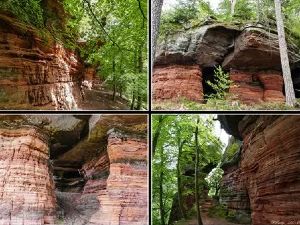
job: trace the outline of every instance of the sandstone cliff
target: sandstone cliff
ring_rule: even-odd
[[[222,116],[221,120],[224,127],[229,133],[233,134],[238,131],[241,136],[243,143],[239,152],[240,156],[237,159],[223,165],[224,172],[220,196],[221,200],[236,217],[237,219],[243,216],[251,215],[252,225],[283,224],[296,224],[299,222],[300,210],[299,202],[300,198],[299,165],[299,155],[300,151],[299,142],[299,130],[300,116],[246,116],[242,117],[230,116]],[[235,121],[234,125],[230,127],[225,124],[227,120]]]
[[[206,99],[202,97],[213,93],[212,89],[207,85],[207,81],[214,81],[213,67],[220,65],[228,73],[232,82],[228,92],[236,99],[246,104],[254,104],[266,102],[285,102],[284,94],[277,34],[265,30],[262,26],[258,25],[231,26],[217,23],[213,24],[204,25],[171,34],[166,37],[158,44],[154,66],[153,79],[153,98],[155,102],[159,102],[167,100],[174,101],[184,98],[195,102],[204,103]],[[299,73],[297,68],[300,62],[299,47],[290,42],[289,49],[289,57],[292,68],[292,72],[295,90],[299,85]],[[300,95],[296,91],[297,98]]]
[[[148,218],[147,204],[148,200],[147,163],[147,116],[130,116],[97,115],[91,116],[56,116],[0,116],[0,145],[2,149],[0,156],[0,224],[14,225],[23,224],[39,225],[44,224],[56,224],[60,223],[81,225],[86,224],[147,224]]]

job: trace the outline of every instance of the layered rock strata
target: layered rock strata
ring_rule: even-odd
[[[139,225],[148,223],[147,208],[148,191],[147,188],[147,143],[145,138],[138,137],[134,135],[122,135],[121,133],[113,131],[108,138],[108,150],[107,150],[110,162],[110,172],[107,181],[107,185],[106,189],[98,192],[98,197],[100,204],[100,210],[92,216],[91,221],[92,224],[110,225],[128,224]]]
[[[179,99],[186,99],[199,102],[203,101],[203,97],[202,76],[200,69],[199,71],[199,66],[195,65],[171,65],[171,66],[155,68],[153,76],[153,89],[154,91],[153,98],[155,101],[166,100],[170,100],[175,101]]]
[[[37,107],[47,109],[76,109],[81,98],[81,93],[80,89],[84,74],[83,65],[78,55],[74,52],[65,49],[62,45],[55,43],[50,36],[42,37],[36,30],[21,23],[14,19],[4,15],[0,15],[0,87],[1,95],[0,108],[29,109]]]
[[[33,225],[54,224],[55,216],[56,200],[54,190],[54,184],[49,162],[49,156],[48,137],[44,135],[41,131],[35,128],[24,127],[16,129],[0,129],[0,213],[0,224],[7,225],[14,225],[29,224]]]
[[[258,104],[264,102],[284,102],[285,98],[283,94],[283,80],[282,76],[279,72],[275,71],[248,72],[237,70],[232,69],[230,72],[230,79],[232,83],[229,89],[229,93],[231,94],[231,98],[234,99],[239,100],[244,103],[249,104]]]
[[[198,27],[176,32],[167,36],[158,44],[156,54],[153,77],[153,91],[154,101],[167,100],[175,101],[170,95],[178,98],[182,97],[194,101],[199,101],[199,98],[191,98],[179,89],[176,93],[172,90],[178,90],[178,80],[177,76],[182,73],[180,65],[191,65],[198,66],[198,71],[203,79],[203,83],[207,83],[207,77],[215,76],[212,74],[208,75],[204,73],[205,69],[221,65],[225,71],[230,71],[230,79],[234,82],[229,91],[231,94],[235,94],[237,99],[246,104],[255,104],[265,102],[284,102],[283,83],[277,34],[266,30],[259,25],[248,25],[245,27],[230,26],[222,24],[215,24],[211,21],[208,21],[208,26],[207,23]],[[288,47],[289,57],[292,68],[296,68],[300,59],[299,48],[290,41]],[[188,79],[181,79],[181,86],[187,86],[192,85],[192,90],[199,83],[199,79],[193,79],[193,83]],[[294,86],[297,88],[297,80],[298,74],[293,73]],[[204,93],[200,86],[201,95],[208,95],[212,93]],[[190,75],[198,73],[194,70]],[[209,79],[212,83],[214,79]]]
[[[283,224],[298,224],[300,215],[300,207],[298,203],[300,200],[300,182],[299,178],[300,162],[299,128],[300,120],[300,116],[259,116],[253,117],[247,116],[239,122],[239,130],[243,138],[243,144],[240,159],[236,165],[226,168],[222,183],[222,187],[230,190],[229,195],[223,197],[224,202],[230,207],[240,211],[246,208],[250,202],[252,225]],[[248,201],[242,196],[248,196]],[[238,197],[237,193],[242,193]]]
[[[147,211],[148,194],[147,171],[147,141],[146,137],[147,125],[147,117],[142,115],[86,115],[82,116],[58,115],[45,115],[11,116],[1,115],[0,121],[0,224],[7,225],[19,225],[27,224],[38,225],[62,223],[66,225],[109,224],[147,224],[148,220]]]

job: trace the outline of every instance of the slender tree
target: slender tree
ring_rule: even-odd
[[[152,150],[154,156],[155,152],[159,138],[161,130],[163,126],[163,122],[166,117],[167,116],[159,115],[158,121],[158,125],[155,131],[154,132],[152,142]]]
[[[157,39],[159,31],[160,23],[161,12],[163,3],[163,0],[152,0],[151,19],[151,48],[152,52],[151,57],[151,67],[153,70],[153,66],[154,60],[156,47]]]
[[[261,13],[262,13],[261,8],[261,4],[260,0],[256,0],[257,12],[257,22],[260,22],[262,18],[260,17],[262,16]]]
[[[195,171],[195,197],[196,203],[197,217],[198,225],[203,225],[202,219],[201,216],[200,206],[199,195],[199,158],[200,150],[198,137],[199,131],[199,129],[200,119],[198,115],[195,131],[194,133],[195,137],[196,154]]]
[[[281,0],[274,0],[275,4],[275,10],[277,26],[279,44],[280,52],[281,64],[284,82],[285,86],[286,104],[286,105],[290,106],[294,106],[296,102],[295,94],[292,80],[290,67],[289,63],[287,46],[285,36],[284,26],[281,9]]]
[[[182,187],[181,175],[180,166],[180,159],[182,154],[182,150],[184,145],[186,142],[186,140],[181,140],[180,135],[178,131],[177,132],[179,135],[177,135],[177,141],[178,151],[177,164],[176,168],[177,172],[177,181],[178,197],[179,207],[181,214],[183,218],[186,218],[186,216],[183,204]]]
[[[235,7],[237,0],[230,0],[231,2],[231,15],[233,16],[235,12]]]
[[[163,146],[161,146],[160,150],[160,168],[161,168],[159,180],[159,197],[160,215],[161,225],[165,225],[165,214],[164,197],[164,192],[163,188],[164,174],[162,169],[164,165],[164,159],[163,154],[164,156]]]

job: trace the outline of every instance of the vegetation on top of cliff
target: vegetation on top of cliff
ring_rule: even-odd
[[[43,14],[44,12],[41,6],[41,0],[4,0],[0,2],[0,10],[6,12],[8,12],[15,16],[22,21],[26,23],[34,26],[38,28],[44,28],[44,16]]]
[[[204,118],[197,115],[182,115],[178,116],[164,115],[154,115],[152,118],[153,142],[153,158],[152,165],[153,173],[152,182],[153,192],[152,196],[153,224],[171,224],[176,220],[182,218],[195,217],[197,210],[195,199],[199,200],[200,205],[207,197],[208,188],[214,189],[211,193],[218,194],[218,183],[220,180],[220,170],[216,169],[205,179],[210,172],[218,165],[222,157],[221,149],[223,145],[219,138],[214,134],[214,122],[212,117]]]
[[[260,24],[269,30],[271,29],[276,30],[276,22],[274,4],[273,0],[243,0],[235,1],[234,11],[230,0],[221,0],[217,9],[213,9],[209,1],[203,0],[188,1],[182,0],[177,0],[178,4],[173,8],[166,10],[162,14],[160,33],[160,38],[162,39],[167,35],[180,31],[212,23],[224,23],[222,24],[238,27],[242,27],[247,24]],[[282,8],[283,6],[283,12],[285,19],[286,32],[288,33],[288,39],[300,45],[300,4],[298,0],[291,0],[287,1],[283,1]]]
[[[236,165],[236,163],[238,163],[240,159],[240,148],[242,144],[241,141],[232,136],[230,139],[228,144],[223,154],[223,156],[221,162],[221,168],[225,168],[227,166]]]

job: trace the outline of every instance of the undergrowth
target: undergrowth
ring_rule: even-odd
[[[257,110],[275,110],[273,109],[280,110],[299,110],[299,106],[295,107],[290,107],[285,105],[285,103],[270,103],[264,102],[260,104],[252,104],[248,105],[244,104],[239,101],[224,100],[214,99],[210,99],[205,103],[201,103],[188,100],[187,100],[183,98],[176,100],[176,102],[172,101],[165,101],[154,103],[153,104],[153,109],[158,110],[234,110],[238,111],[243,110],[250,110],[248,111]],[[300,100],[297,101],[300,102]]]

